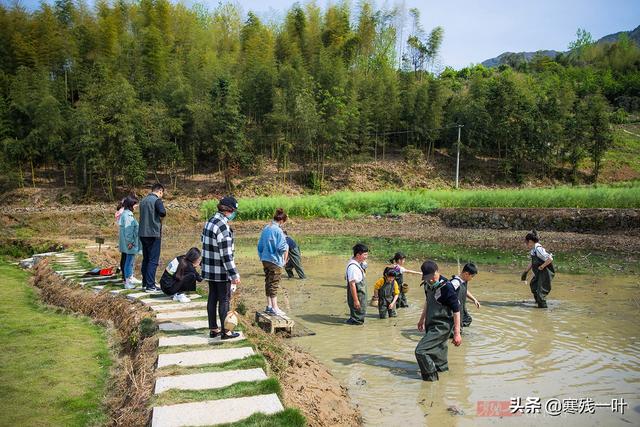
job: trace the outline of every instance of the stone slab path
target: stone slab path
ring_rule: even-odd
[[[217,372],[212,372],[184,375],[161,377],[156,380],[155,391],[155,395],[171,389],[188,390],[197,390],[216,389],[226,387],[240,382],[261,381],[268,378],[261,367],[256,369],[238,370],[233,370]]]
[[[273,414],[283,410],[283,406],[276,394],[271,394],[231,399],[198,402],[156,407],[153,410],[152,427],[206,426],[239,421],[258,412]]]
[[[244,334],[239,332],[240,336],[239,337],[222,341],[220,337],[213,338],[209,338],[205,336],[184,335],[165,337],[160,337],[158,347],[184,346],[206,345],[211,344],[219,344],[223,342],[227,343],[241,341],[245,339]]]
[[[211,364],[218,364],[227,362],[238,359],[242,359],[255,354],[254,350],[250,347],[242,347],[238,348],[225,348],[209,350],[194,351],[190,351],[168,354],[160,354],[158,358],[158,368],[174,365],[181,366],[195,366]]]
[[[174,322],[168,322],[159,324],[159,329],[162,331],[191,331],[200,329],[204,329],[209,327],[208,320],[198,320],[196,321]],[[220,323],[218,319],[218,324]]]
[[[226,343],[243,341],[247,338],[240,331],[240,336],[234,339],[222,341],[220,337],[208,338],[208,320],[180,320],[207,316],[206,301],[183,303],[173,301],[171,297],[143,292],[131,292],[125,295],[118,295],[126,290],[119,288],[108,291],[116,298],[125,297],[130,300],[140,302],[154,311],[160,329],[158,346],[169,351],[173,347],[179,347],[179,351],[172,353],[162,353],[158,355],[157,368],[186,367],[201,367],[200,370],[211,369],[204,365],[215,365],[245,358],[256,354],[252,347],[224,347]],[[153,408],[152,427],[207,426],[240,421],[256,413],[272,414],[285,410],[276,393],[246,397],[241,397],[157,406]],[[167,375],[156,378],[155,393],[159,395],[171,390],[210,390],[224,388],[242,382],[260,382],[268,378],[262,368],[218,370],[211,372],[200,372],[182,375]],[[87,285],[97,292],[104,290],[106,285],[123,285],[119,276],[106,277],[82,275],[87,271],[74,253],[34,254],[34,260],[53,256],[58,269],[57,273],[69,280],[75,281],[83,286]],[[193,300],[201,298],[199,294],[188,295]],[[200,335],[193,332],[199,330],[204,330]],[[173,372],[164,369],[158,372]],[[165,335],[164,331],[173,333]],[[180,336],[180,331],[186,331]]]
[[[158,312],[155,317],[159,320],[164,320],[179,319],[188,318],[207,317],[207,310],[186,310],[184,311]]]

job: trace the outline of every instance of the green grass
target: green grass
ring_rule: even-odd
[[[349,257],[352,246],[358,242],[366,243],[370,250],[369,257],[378,261],[385,262],[397,251],[402,251],[406,254],[411,265],[420,265],[425,259],[432,259],[439,262],[459,263],[474,262],[481,268],[488,265],[499,266],[521,269],[527,266],[530,260],[525,249],[520,252],[495,249],[474,248],[462,245],[449,245],[402,238],[383,238],[340,235],[342,236],[299,236],[297,240],[303,251],[303,256],[308,257],[316,255],[339,255]],[[554,253],[554,264],[558,272],[580,274],[598,273],[615,274],[640,274],[640,257],[628,255],[625,259],[618,253],[573,251]],[[238,239],[237,247],[244,247],[256,240],[246,239]]]
[[[468,190],[429,190],[362,192],[339,192],[328,195],[313,195],[290,197],[262,197],[240,200],[238,219],[243,220],[264,220],[271,218],[276,208],[281,207],[292,217],[312,218],[319,217],[342,219],[378,214],[427,213],[439,207],[470,208],[640,208],[640,183],[633,182],[624,184],[594,186],[512,189]],[[216,211],[217,201],[208,201],[202,204],[203,214],[208,217]]]
[[[269,378],[265,380],[254,382],[241,382],[219,389],[197,390],[180,390],[172,389],[162,393],[154,399],[153,405],[158,406],[183,403],[188,402],[214,400],[252,396],[275,393],[282,396],[282,389],[278,381],[274,378]]]
[[[37,425],[42,426],[81,426],[102,424],[107,420],[101,404],[111,360],[104,329],[91,323],[89,319],[70,316],[44,307],[37,301],[34,290],[28,284],[29,275],[0,260],[0,325],[0,394],[5,402],[0,415],[0,425],[13,426]]]
[[[288,408],[283,411],[272,415],[267,415],[260,413],[255,414],[250,417],[239,422],[219,425],[218,427],[303,427],[307,425],[304,415],[297,409]]]

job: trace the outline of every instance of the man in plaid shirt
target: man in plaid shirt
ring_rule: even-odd
[[[236,217],[238,204],[234,197],[228,196],[221,199],[217,207],[219,211],[209,219],[205,225],[202,234],[203,249],[202,254],[202,277],[209,282],[209,291],[207,307],[210,332],[210,338],[220,335],[222,340],[239,337],[239,333],[226,331],[224,327],[224,321],[229,310],[229,304],[231,293],[240,283],[240,276],[234,261],[234,239],[233,232],[228,223]],[[217,323],[217,313],[220,317],[221,329]]]

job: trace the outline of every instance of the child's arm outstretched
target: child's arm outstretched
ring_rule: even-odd
[[[418,274],[422,275],[422,272],[406,269],[405,268],[404,272],[414,274]]]
[[[467,298],[470,298],[476,306],[479,309],[481,306],[478,300],[467,290]]]

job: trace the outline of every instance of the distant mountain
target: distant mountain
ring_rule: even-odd
[[[562,52],[552,50],[543,50],[535,52],[507,52],[503,53],[497,57],[485,60],[481,64],[486,67],[495,67],[504,64],[512,64],[522,62],[529,62],[537,55],[548,56],[546,57],[554,58]],[[638,45],[640,46],[640,25],[631,31],[623,31],[601,37],[596,43],[611,43],[617,41],[621,35],[625,34]]]

